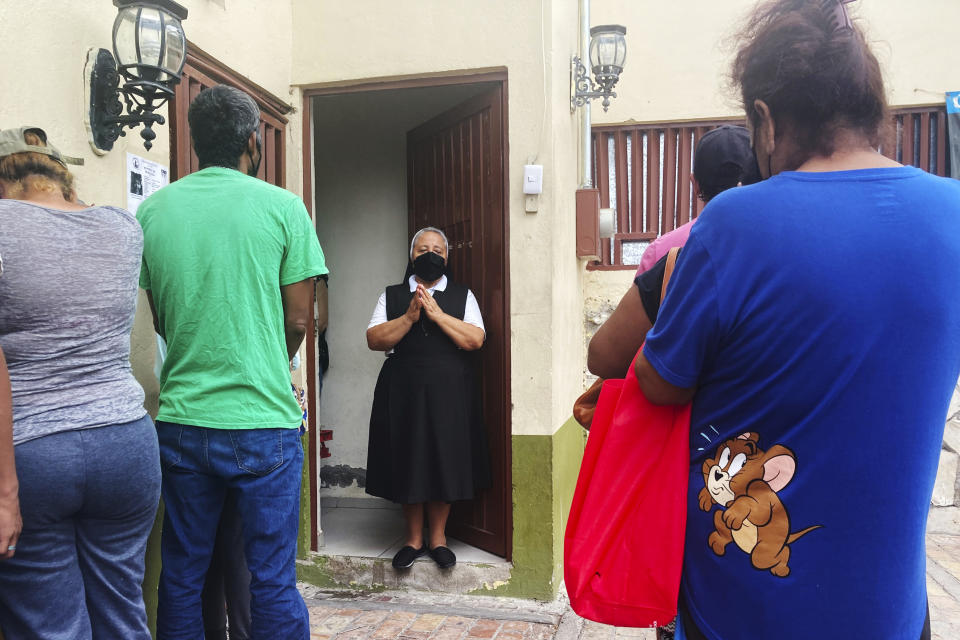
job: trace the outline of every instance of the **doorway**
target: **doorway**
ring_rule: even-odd
[[[365,332],[378,297],[385,286],[402,281],[411,232],[428,225],[443,229],[451,242],[450,261],[454,279],[470,287],[479,300],[488,338],[481,352],[485,420],[490,443],[494,486],[472,501],[455,505],[448,528],[451,547],[461,561],[488,562],[510,559],[512,532],[509,399],[509,302],[507,250],[505,73],[306,91],[305,110],[313,129],[305,137],[318,234],[330,266],[328,343],[330,367],[323,381],[316,428],[333,430],[329,457],[319,460],[317,497],[322,513],[317,550],[324,554],[389,558],[402,545],[403,519],[398,506],[364,494],[369,414],[373,390],[384,356],[366,348]]]

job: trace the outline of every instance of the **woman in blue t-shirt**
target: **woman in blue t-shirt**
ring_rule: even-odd
[[[902,640],[928,637],[924,531],[949,400],[960,373],[960,299],[949,294],[960,280],[960,184],[890,160],[877,152],[888,117],[881,71],[859,28],[850,21],[840,0],[776,0],[762,4],[746,22],[732,75],[740,89],[763,182],[722,193],[709,203],[690,236],[635,371],[649,399],[662,404],[692,402],[690,485],[678,638],[860,638]]]

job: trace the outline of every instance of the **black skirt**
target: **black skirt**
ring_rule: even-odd
[[[465,354],[436,353],[430,354],[395,354],[386,359],[377,381],[371,415],[365,492],[403,505],[434,501],[448,502],[472,499],[480,489],[489,488],[491,483],[488,445],[483,425],[479,388],[471,358],[462,358]]]

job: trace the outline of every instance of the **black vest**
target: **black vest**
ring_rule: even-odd
[[[445,355],[449,355],[461,358],[464,353],[442,330],[439,326],[428,318],[425,312],[421,310],[420,319],[408,332],[394,348],[394,355],[414,356],[421,355],[434,357]],[[445,291],[433,291],[433,298],[446,314],[462,320],[464,318],[468,287],[448,282]],[[398,318],[407,312],[410,301],[415,293],[410,291],[408,283],[404,283],[386,287],[386,308],[388,321]]]

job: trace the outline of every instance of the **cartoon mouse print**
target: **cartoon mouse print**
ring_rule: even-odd
[[[793,478],[796,468],[796,458],[793,452],[784,446],[777,444],[764,451],[758,447],[759,435],[755,433],[745,433],[719,445],[715,458],[706,460],[702,467],[705,485],[699,494],[699,507],[709,513],[714,504],[724,507],[714,513],[715,530],[709,535],[708,544],[717,556],[724,556],[727,545],[731,542],[750,555],[752,565],[758,570],[769,570],[775,576],[784,577],[789,574],[790,543],[822,525],[812,526],[795,533],[790,533],[790,523],[787,511],[777,494]]]

